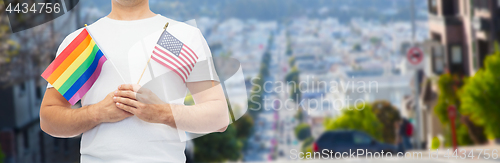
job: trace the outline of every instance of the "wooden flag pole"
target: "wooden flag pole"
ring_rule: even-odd
[[[137,83],[138,84],[139,84],[145,72],[145,70],[146,70],[151,59],[151,56],[150,56],[146,64],[146,65],[143,70],[141,74]],[[166,30],[167,26],[168,28],[169,23],[167,22],[164,27],[164,30]]]

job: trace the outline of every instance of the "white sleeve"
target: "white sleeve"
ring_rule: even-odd
[[[56,53],[56,59],[58,55],[70,44],[73,39],[77,37],[79,33],[84,29],[82,28],[81,28],[77,30],[65,37],[65,38],[62,42],[58,48],[57,52]],[[53,88],[53,87],[49,82],[47,85],[47,88]]]
[[[207,43],[200,30],[196,29],[197,35],[196,33],[191,44],[194,45],[193,50],[195,54],[199,57],[193,69],[186,82],[191,82],[204,81],[209,80],[220,81],[214,66],[211,52]]]

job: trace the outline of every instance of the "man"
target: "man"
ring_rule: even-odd
[[[223,132],[229,123],[228,108],[224,95],[211,61],[211,55],[205,40],[198,29],[153,13],[149,8],[149,0],[112,0],[112,9],[109,15],[88,26],[89,32],[103,51],[108,59],[104,64],[100,75],[96,82],[81,100],[82,108],[72,109],[70,104],[60,93],[49,84],[46,91],[40,110],[40,125],[43,131],[52,136],[64,138],[77,136],[83,133],[81,143],[81,162],[185,162],[183,137],[186,131],[196,133],[208,133],[216,131]],[[157,81],[160,89],[142,89],[140,85],[124,83],[136,83],[139,78],[136,70],[142,70],[145,64],[144,55],[134,53],[132,48],[143,43],[149,50],[155,45],[143,42],[156,42],[161,33],[158,33],[168,21],[171,25],[167,28],[169,32],[191,48],[199,57],[198,61],[185,81],[171,73],[164,74]],[[58,49],[57,55],[71,42],[82,29],[80,29],[67,36]],[[190,91],[196,104],[192,106],[183,106],[183,99],[188,89]],[[159,96],[157,90],[165,92],[164,96]]]

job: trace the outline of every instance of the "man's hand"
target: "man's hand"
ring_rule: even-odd
[[[113,97],[114,92],[109,94],[101,101],[95,104],[83,106],[77,109],[72,109],[70,103],[54,88],[48,88],[44,96],[40,109],[40,126],[43,131],[52,136],[65,138],[79,135],[87,131],[104,122],[117,122],[134,115],[116,107]]]
[[[228,110],[228,106],[221,86],[218,82],[210,81],[201,81],[197,82],[190,82],[186,84],[191,93],[196,104],[190,106],[169,104],[160,100],[154,93],[147,89],[143,88],[139,85],[133,84],[125,84],[120,86],[117,93],[115,95],[115,101],[117,107],[133,114],[144,121],[152,123],[162,123],[181,130],[194,133],[201,133],[224,132],[228,125],[230,120]]]
[[[114,97],[115,92],[118,92],[118,89],[117,91],[109,93],[104,99],[95,105],[94,109],[92,110],[88,110],[98,119],[96,119],[98,123],[102,123],[109,122],[111,123],[120,121],[131,116],[133,116],[134,115],[130,113],[121,109],[117,108],[114,101],[115,95]]]
[[[115,92],[114,102],[116,102],[116,107],[117,107],[133,114],[142,120],[147,122],[154,123],[159,123],[166,124],[170,126],[175,128],[175,123],[172,114],[171,110],[170,105],[160,100],[154,93],[147,89],[143,88],[141,89],[140,85],[134,84],[124,84],[119,87],[117,92]]]

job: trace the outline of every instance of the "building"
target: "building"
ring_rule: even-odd
[[[500,39],[499,30],[499,18],[498,14],[500,7],[500,1],[496,0],[428,0],[430,41],[437,43],[441,46],[433,46],[431,53],[433,69],[435,73],[440,74],[446,71],[456,74],[468,76],[472,75],[481,67],[484,60],[487,55],[492,53],[495,41]]]
[[[17,84],[0,88],[0,102],[2,106],[2,114],[0,114],[0,143],[3,152],[6,156],[5,163],[26,162],[34,163],[53,162],[78,162],[80,158],[79,148],[80,138],[65,139],[55,138],[43,132],[40,127],[39,115],[39,111],[45,88],[46,82],[39,82],[35,80],[28,80]]]
[[[53,58],[58,44],[53,46],[47,42],[55,42],[60,43],[64,37],[76,29],[81,28],[88,17],[86,17],[80,23],[80,5],[76,5],[77,0],[66,1],[66,7],[68,14],[62,15],[48,23],[43,24],[22,32],[25,36],[17,34],[12,36],[13,40],[23,44],[16,59],[22,61],[22,64],[16,64],[13,69],[6,72],[2,72],[2,74],[10,74],[8,80],[0,81],[0,142],[1,150],[6,157],[5,160],[0,160],[0,162],[9,163],[16,163],[73,162],[79,162],[80,158],[80,137],[65,139],[52,137],[41,130],[39,117],[40,107],[46,88],[47,82],[39,76]],[[21,42],[27,40],[20,37],[30,38],[28,42]],[[36,39],[32,39],[35,35],[40,36]],[[34,49],[35,45],[39,47]]]
[[[486,56],[493,53],[495,41],[500,40],[500,24],[500,20],[498,14],[500,10],[500,1],[496,0],[428,0],[429,24],[429,30],[430,40],[422,44],[426,54],[426,62],[428,63],[420,84],[420,94],[419,101],[421,110],[424,139],[430,140],[434,137],[440,137],[444,136],[442,126],[434,113],[433,108],[437,102],[438,90],[436,81],[430,80],[446,72],[460,76],[471,76],[482,67]],[[431,146],[429,141],[427,147]]]

